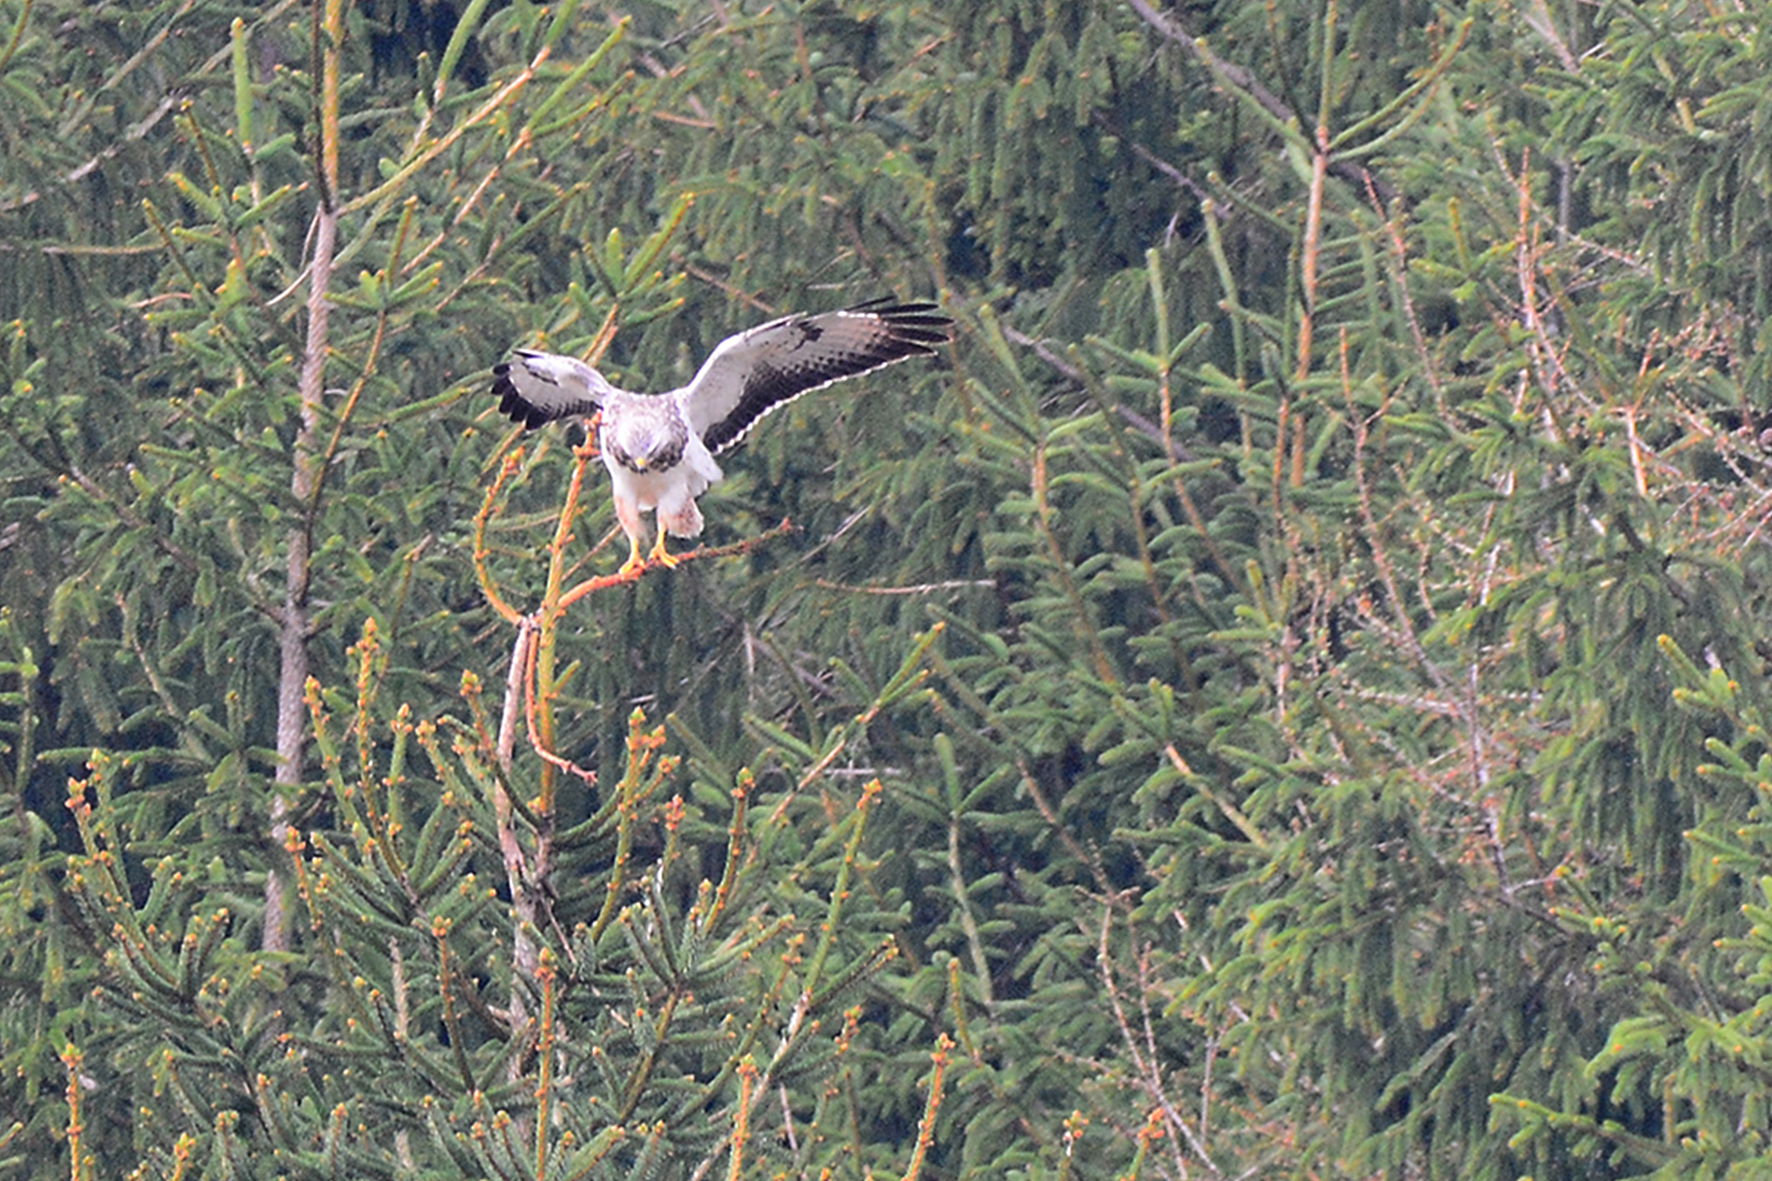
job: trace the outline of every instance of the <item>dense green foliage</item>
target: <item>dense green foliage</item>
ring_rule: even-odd
[[[1146,0],[571,2],[0,0],[0,795],[0,1177],[1692,1177],[1767,1169],[1772,1015],[1772,702],[1766,699],[1770,461],[1766,24],[1756,11],[1683,3],[1156,4]],[[943,355],[799,401],[757,432],[704,501],[713,552],[621,582],[601,471],[562,427],[519,438],[485,397],[488,366],[517,343],[594,356],[617,383],[663,389],[724,335],[776,311],[837,306],[883,293],[941,299],[958,327]]]

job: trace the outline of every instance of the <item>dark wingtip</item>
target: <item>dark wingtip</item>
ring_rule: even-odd
[[[490,392],[499,399],[498,411],[531,431],[549,421],[541,411],[524,400],[509,376],[510,367],[508,363],[502,363],[493,367],[495,379]]]
[[[895,340],[930,345],[946,343],[952,339],[952,319],[946,316],[925,314],[886,316]]]
[[[906,344],[933,345],[951,341],[952,318],[942,313],[938,305],[929,301],[896,302],[895,296],[880,296],[854,305],[844,310],[876,317],[892,326],[895,340]],[[912,353],[931,353],[934,349],[919,347]]]
[[[895,326],[893,339],[904,342],[911,342],[927,345],[935,345],[948,342],[952,338],[947,331],[932,327],[915,327]]]
[[[878,297],[852,305],[842,310],[891,318],[903,315],[937,314],[939,318],[946,319],[947,317],[940,315],[939,305],[930,301],[908,301],[900,302],[892,295]]]

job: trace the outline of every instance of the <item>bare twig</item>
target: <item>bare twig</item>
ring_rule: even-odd
[[[282,849],[287,842],[291,799],[302,780],[307,718],[305,694],[309,671],[309,602],[313,530],[322,461],[315,448],[325,390],[324,376],[329,347],[330,286],[338,225],[337,200],[339,127],[340,53],[343,36],[343,0],[328,0],[316,16],[315,38],[319,44],[322,63],[316,104],[320,107],[321,153],[317,208],[314,216],[306,338],[299,381],[299,424],[293,447],[292,498],[304,508],[287,539],[286,587],[280,629],[280,660],[277,723],[277,762],[269,811],[271,848]],[[268,951],[288,950],[287,871],[279,866],[267,878],[261,945]]]
[[[522,653],[525,664],[520,673],[524,704],[524,714],[528,738],[532,749],[545,761],[559,769],[568,772],[587,784],[593,784],[597,778],[595,772],[581,767],[551,750],[543,740],[537,726],[537,708],[534,671],[535,644],[528,644]],[[535,625],[531,623],[523,631],[532,636],[537,634]]]
[[[1122,1000],[1122,991],[1114,975],[1111,936],[1115,906],[1104,904],[1097,940],[1098,970],[1123,1043],[1140,1078],[1142,1088],[1162,1113],[1166,1123],[1213,1175],[1220,1175],[1220,1171],[1190,1122],[1181,1112],[1169,1095],[1162,1074],[1161,1060],[1155,1049],[1153,1032],[1148,1021],[1148,1010],[1144,1012],[1143,1035],[1135,1032]],[[1177,1172],[1184,1177],[1187,1172],[1185,1161],[1177,1157]],[[1142,1009],[1146,1002],[1141,987],[1139,1001]]]
[[[923,594],[952,589],[992,587],[996,584],[990,579],[952,580],[906,586],[883,587],[851,585],[820,578],[814,580],[814,584],[824,589],[855,593],[889,596]]]
[[[702,547],[671,556],[673,565],[680,565],[687,562],[746,553],[793,531],[794,527],[789,519],[784,518],[778,525],[762,533],[728,545],[712,547]],[[597,576],[579,583],[561,595],[558,604],[558,609],[562,610],[589,594],[613,586],[636,581],[648,573],[667,568],[665,563],[649,560],[629,571]]]

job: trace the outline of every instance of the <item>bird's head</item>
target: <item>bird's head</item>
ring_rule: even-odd
[[[611,460],[636,474],[668,469],[681,461],[687,441],[687,427],[675,413],[659,413],[649,406],[631,409],[632,403],[605,413],[602,431],[602,446]]]

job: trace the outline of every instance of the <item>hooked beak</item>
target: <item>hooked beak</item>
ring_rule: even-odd
[[[650,457],[645,455],[633,456],[631,462],[633,467],[639,471],[644,471],[650,466]]]

